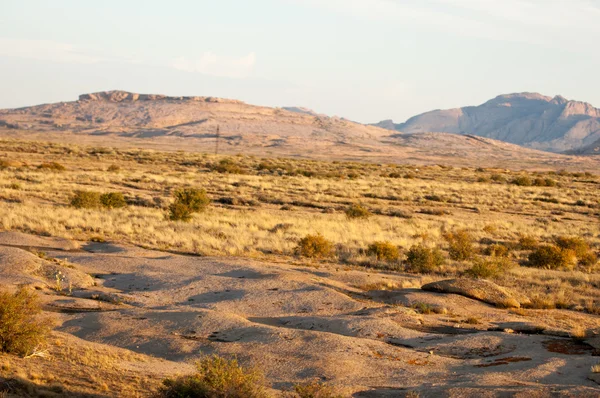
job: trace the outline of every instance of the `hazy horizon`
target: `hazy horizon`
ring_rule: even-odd
[[[600,33],[600,1],[591,0],[556,1],[510,0],[504,2],[465,0],[394,1],[390,0],[259,0],[251,3],[229,0],[217,2],[183,1],[167,6],[157,1],[104,2],[96,5],[70,0],[47,2],[5,0],[0,6],[0,71],[4,77],[0,108],[13,108],[43,103],[76,100],[79,94],[117,89],[132,92],[236,98],[252,104],[271,106],[300,106],[362,122],[376,122],[388,118],[400,123],[413,115],[432,110],[480,104],[502,93],[537,92],[551,97],[558,95],[600,106],[600,82],[596,77],[600,56],[593,48]]]

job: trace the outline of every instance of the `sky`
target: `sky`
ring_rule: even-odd
[[[299,106],[365,123],[389,119],[401,122],[414,115],[431,110],[480,104],[498,95],[515,92],[538,92],[549,96],[560,95],[600,106],[600,0],[187,0],[100,0],[0,0],[0,108],[11,108],[52,102],[76,100],[79,94],[117,89],[141,93],[227,97],[265,106]]]

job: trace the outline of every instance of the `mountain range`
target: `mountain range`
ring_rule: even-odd
[[[276,108],[251,105],[238,100],[209,97],[189,97],[134,93],[118,90],[80,95],[79,100],[0,110],[0,133],[2,137],[106,146],[132,147],[165,150],[187,150],[263,156],[278,156],[395,163],[434,164],[440,163],[465,166],[513,167],[554,169],[558,168],[597,169],[600,157],[578,155],[595,153],[600,139],[600,111],[588,104],[566,100],[561,97],[550,98],[535,94],[513,94],[498,97],[480,106],[429,112],[412,118],[402,125],[387,121],[372,126],[321,114],[306,108],[296,107]],[[550,153],[565,151],[570,150],[569,154]]]
[[[555,152],[571,151],[571,153],[590,154],[596,153],[600,144],[600,110],[585,102],[568,100],[561,96],[549,97],[534,93],[519,93],[513,94],[501,95],[480,105],[444,110],[435,110],[415,116],[400,124],[396,124],[389,120],[379,122],[376,126],[406,133],[435,132],[443,132],[457,134],[467,134],[499,140],[534,149]]]

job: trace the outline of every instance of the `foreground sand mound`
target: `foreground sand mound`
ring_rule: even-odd
[[[529,299],[487,280],[461,279],[452,279],[450,280],[444,280],[427,284],[422,286],[422,290],[445,293],[452,293],[461,295],[488,303],[500,307],[510,307],[519,308],[523,305],[530,303]]]
[[[76,250],[81,247],[78,243],[71,240],[57,237],[44,237],[26,234],[14,231],[5,231],[0,233],[0,245],[7,246],[22,247],[43,248],[68,251],[72,250]]]
[[[45,260],[25,250],[13,247],[0,246],[0,284],[4,287],[11,289],[21,286],[28,286],[34,288],[41,288],[52,286],[58,289],[59,284],[61,289],[76,288],[84,288],[92,286],[95,283],[92,277],[77,268],[73,266],[67,266],[60,263]]]

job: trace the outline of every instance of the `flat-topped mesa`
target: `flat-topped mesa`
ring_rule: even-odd
[[[213,97],[189,96],[169,96],[158,94],[140,94],[117,90],[108,91],[84,94],[79,96],[79,101],[96,101],[119,102],[153,101],[193,101],[200,102],[244,104],[243,101]]]

